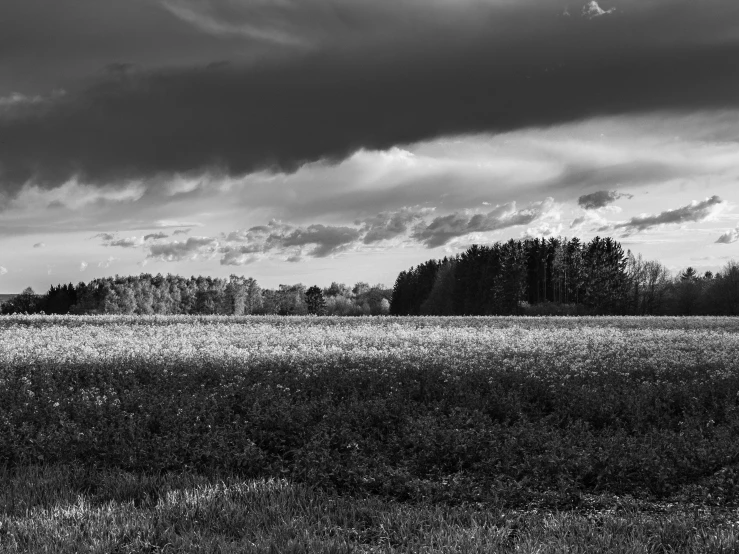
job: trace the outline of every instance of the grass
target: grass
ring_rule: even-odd
[[[543,553],[601,552],[606,553],[739,552],[739,515],[730,511],[677,504],[652,504],[606,496],[589,498],[578,511],[509,510],[479,505],[454,506],[396,502],[373,497],[355,497],[330,494],[282,479],[245,480],[188,473],[143,474],[63,465],[21,467],[1,475],[6,486],[0,492],[0,552],[115,553],[164,552],[330,553],[371,552],[488,552]]]
[[[586,319],[381,318],[363,321],[313,318],[214,320],[158,318],[151,326],[119,318],[54,320],[29,317],[2,319],[0,331],[0,552],[739,552],[739,339],[736,320],[674,318],[662,320]]]

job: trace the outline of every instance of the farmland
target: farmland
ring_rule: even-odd
[[[0,479],[0,552],[41,551],[256,551],[481,551],[567,551],[575,548],[604,551],[737,551],[739,541],[739,323],[736,318],[420,318],[13,316],[0,319]]]

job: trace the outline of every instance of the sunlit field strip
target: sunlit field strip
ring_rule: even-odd
[[[101,326],[118,325],[168,326],[174,323],[193,324],[268,324],[274,326],[301,326],[311,325],[351,327],[368,325],[422,327],[493,327],[554,328],[606,327],[615,328],[709,329],[728,332],[739,332],[739,317],[711,316],[680,317],[664,316],[445,316],[441,317],[431,316],[364,316],[360,317],[251,315],[243,316],[198,315],[55,315],[34,314],[30,315],[0,315],[0,328],[21,325],[55,325],[62,324],[70,326],[95,325]]]
[[[328,318],[242,318],[236,321],[226,318],[198,318],[195,322],[179,317],[147,319],[155,325],[129,325],[127,317],[50,318],[29,316],[0,319],[0,379],[11,367],[27,366],[39,370],[72,364],[101,365],[112,369],[135,361],[157,366],[162,372],[177,371],[185,362],[215,364],[223,370],[240,370],[263,363],[290,364],[296,370],[319,371],[322,365],[345,361],[354,371],[379,372],[390,362],[420,366],[426,363],[443,364],[449,375],[484,368],[492,371],[521,371],[545,380],[558,381],[595,372],[625,375],[643,373],[662,375],[668,380],[699,367],[705,380],[734,375],[739,367],[739,332],[735,332],[736,320],[730,318],[654,319],[644,321],[642,327],[633,326],[633,318],[584,318],[577,320],[535,318],[424,318],[422,326],[417,319],[371,318],[337,320]]]

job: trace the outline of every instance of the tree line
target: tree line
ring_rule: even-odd
[[[380,285],[371,286],[361,281],[353,287],[334,282],[328,287],[296,285],[281,285],[276,289],[262,289],[254,278],[232,275],[227,279],[200,276],[187,278],[174,275],[160,275],[142,274],[137,276],[119,276],[95,279],[87,283],[52,285],[45,294],[37,294],[30,288],[2,304],[0,310],[2,314],[26,313],[67,314],[202,314],[238,315],[259,314],[300,315],[310,314],[325,315],[380,315],[389,313],[392,290]]]
[[[679,315],[739,315],[739,264],[730,260],[719,273],[707,272],[700,276],[691,266],[674,276],[660,261],[649,261],[625,251],[618,242],[610,238],[597,237],[588,242],[559,238],[512,240],[487,246],[474,245],[460,255],[425,262],[400,273],[394,285],[391,303],[391,314],[398,315]]]
[[[625,251],[614,239],[597,237],[588,242],[559,238],[512,240],[485,246],[475,245],[457,256],[428,261],[400,273],[392,289],[360,282],[351,287],[335,282],[328,287],[298,285],[281,285],[276,289],[262,289],[253,278],[232,275],[228,278],[164,276],[147,274],[98,278],[87,283],[52,285],[45,294],[36,294],[31,288],[0,305],[0,313],[95,314],[212,314],[235,315],[262,314],[295,315],[511,315],[739,315],[739,263],[730,260],[720,272],[700,274],[690,267],[674,275],[658,261],[649,261]]]

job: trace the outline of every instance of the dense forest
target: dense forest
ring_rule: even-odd
[[[647,261],[624,250],[614,239],[597,237],[589,242],[562,238],[514,240],[489,246],[473,246],[463,253],[454,257],[428,261],[401,273],[396,280],[391,301],[391,314],[398,315],[597,315],[739,315],[739,264],[731,260],[720,272],[700,275],[691,267],[673,276],[659,261]]]
[[[731,260],[720,272],[699,274],[691,267],[673,276],[659,261],[647,261],[624,250],[614,239],[597,237],[589,242],[563,238],[512,240],[487,246],[474,246],[454,257],[428,261],[399,274],[393,289],[359,282],[353,288],[334,282],[330,287],[281,285],[276,289],[262,289],[253,278],[231,275],[229,279],[151,275],[101,278],[85,283],[52,286],[44,295],[29,289],[2,304],[1,313],[92,314],[212,314],[235,315],[258,314],[301,315],[510,315],[739,315],[739,264]]]
[[[295,315],[315,314],[326,315],[380,315],[389,313],[392,290],[380,285],[371,286],[361,281],[352,288],[336,282],[324,289],[314,286],[307,288],[303,285],[280,285],[277,290],[261,289],[254,279],[233,275],[228,279],[205,277],[185,277],[142,274],[138,276],[100,278],[86,283],[51,286],[47,293],[39,295],[29,288],[3,304],[0,310],[3,314],[24,313],[68,314],[210,314],[233,315],[264,314]]]

